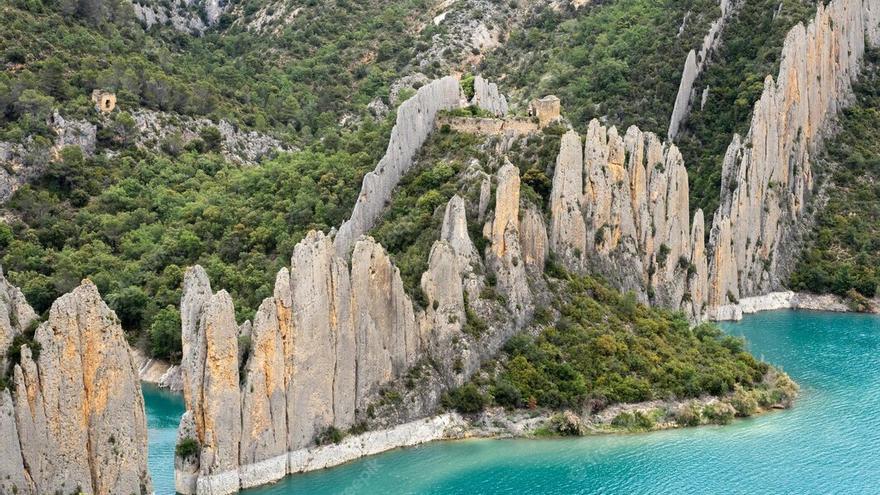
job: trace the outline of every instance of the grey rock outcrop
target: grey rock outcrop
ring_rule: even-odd
[[[690,263],[703,263],[691,258],[687,175],[680,153],[674,145],[663,144],[653,133],[644,133],[632,126],[622,138],[614,127],[607,129],[594,119],[589,125],[582,154],[578,135],[572,131],[564,135],[555,173],[551,198],[551,222],[550,245],[566,266],[574,270],[589,270],[601,274],[622,290],[634,290],[643,301],[651,300],[667,306],[678,307],[685,293],[684,273]]]
[[[692,49],[687,55],[683,69],[679,87],[669,125],[667,135],[669,140],[674,140],[677,136],[683,121],[687,118],[695,97],[694,84],[701,73],[705,70],[709,63],[711,54],[720,45],[725,25],[734,14],[740,3],[735,0],[720,0],[719,5],[721,12],[721,16],[711,24],[708,32],[704,38],[699,53]],[[701,106],[704,104],[708,95],[705,90],[702,94]]]
[[[421,349],[418,319],[398,272],[385,251],[370,238],[362,238],[355,244],[350,265],[337,255],[330,237],[313,231],[294,249],[290,270],[284,269],[277,274],[274,296],[263,301],[254,318],[250,338],[240,342],[231,301],[223,291],[213,295],[203,268],[190,268],[185,277],[181,311],[184,334],[184,369],[191,392],[184,393],[192,428],[182,422],[180,432],[188,431],[201,447],[200,458],[194,463],[179,458],[176,463],[179,493],[229,493],[279,479],[290,471],[287,455],[313,445],[330,428],[345,430],[366,417],[371,401],[380,395],[382,386],[400,377],[411,368]],[[240,346],[249,341],[243,360],[239,360]]]
[[[563,136],[551,193],[550,247],[570,269],[600,272],[621,290],[632,290],[656,304],[685,311],[694,320],[714,315],[714,309],[747,297],[781,289],[795,261],[813,187],[811,160],[831,120],[852,98],[852,82],[857,78],[866,44],[880,44],[880,3],[876,0],[834,0],[818,7],[816,17],[807,26],[797,25],[789,32],[784,45],[778,78],[767,77],[762,96],[755,105],[750,128],[745,139],[735,135],[724,157],[720,206],[714,215],[708,245],[704,245],[705,227],[702,211],[697,211],[689,225],[688,178],[678,149],[632,127],[622,139],[613,128],[607,130],[594,120],[589,126],[582,156],[577,135],[571,132]]]
[[[708,302],[709,308],[729,303],[741,297],[753,296],[782,288],[795,260],[799,238],[799,223],[804,221],[811,198],[813,182],[811,155],[815,154],[829,123],[852,99],[852,85],[859,73],[867,42],[877,47],[880,4],[877,0],[834,0],[825,5],[819,4],[815,18],[806,27],[800,24],[791,29],[784,44],[778,78],[767,77],[761,97],[755,104],[750,128],[745,140],[735,136],[725,156],[722,174],[721,203],[713,219],[710,241]]]
[[[295,150],[272,136],[254,131],[247,131],[236,128],[233,124],[225,120],[215,122],[206,118],[194,118],[182,115],[143,109],[131,112],[137,129],[136,144],[140,147],[153,149],[169,138],[179,138],[184,145],[200,137],[200,133],[206,128],[215,127],[219,131],[221,138],[220,152],[231,162],[241,165],[252,165],[279,153]]]
[[[474,95],[471,101],[471,105],[481,108],[493,114],[498,117],[504,117],[508,111],[508,104],[505,96],[500,93],[496,84],[485,80],[482,76],[476,75],[474,81]]]
[[[104,304],[94,285],[86,280],[77,289],[53,302],[48,319],[37,328],[34,338],[41,348],[37,357],[28,345],[21,348],[21,362],[15,366],[13,376],[13,394],[0,393],[0,430],[7,434],[0,441],[5,443],[0,469],[3,479],[0,484],[4,489],[15,483],[16,488],[7,493],[39,494],[76,491],[95,494],[152,493],[152,485],[147,469],[147,438],[145,412],[135,363],[115,314]]]
[[[135,16],[139,20],[148,28],[154,25],[169,25],[178,31],[189,34],[200,35],[210,27],[217,25],[222,14],[229,8],[230,4],[227,0],[176,0],[172,2],[162,2],[154,0],[131,0]]]
[[[458,80],[451,76],[447,76],[420,87],[415,95],[400,105],[386,152],[374,170],[365,175],[360,192],[350,218],[341,225],[334,240],[337,252],[341,256],[347,256],[355,240],[370,229],[381,214],[399,180],[411,166],[415,155],[433,129],[438,111],[456,108],[461,104],[461,91]]]

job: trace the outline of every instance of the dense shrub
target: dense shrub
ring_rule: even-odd
[[[749,387],[761,382],[768,368],[745,351],[741,340],[724,334],[714,325],[702,325],[692,329],[682,316],[635,304],[631,295],[621,295],[589,277],[575,277],[569,283],[560,308],[561,317],[556,326],[547,328],[535,338],[525,334],[512,337],[503,350],[508,359],[495,382],[516,386],[520,397],[535,397],[538,405],[553,408],[578,407],[589,401],[605,404],[646,401],[652,399],[697,397],[703,394],[722,395],[733,391],[737,384]]]

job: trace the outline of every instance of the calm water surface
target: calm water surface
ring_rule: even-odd
[[[482,440],[436,443],[374,456],[336,468],[287,478],[274,485],[244,492],[249,495],[314,494],[522,494],[526,493],[559,494],[581,493],[614,494],[770,493],[775,494],[880,493],[880,316],[780,311],[749,316],[740,323],[723,325],[730,333],[745,336],[752,352],[787,371],[802,387],[802,393],[794,408],[721,427],[705,427],[652,433],[559,440]],[[150,466],[157,494],[173,494],[173,449],[176,423],[183,408],[180,397],[145,387],[150,437]]]

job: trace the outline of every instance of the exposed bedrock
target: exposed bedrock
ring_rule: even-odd
[[[105,305],[92,282],[87,281],[52,304],[47,321],[36,327],[33,339],[37,345],[23,345],[20,350],[20,361],[13,368],[12,391],[0,391],[0,444],[3,454],[0,460],[0,492],[30,494],[84,492],[93,494],[152,493],[152,485],[147,469],[147,445],[145,411],[135,363],[115,313]],[[33,310],[18,308],[29,315]]]
[[[813,187],[811,161],[831,120],[852,99],[852,84],[858,74],[866,43],[879,43],[880,0],[834,0],[826,6],[820,4],[815,18],[808,26],[796,25],[789,33],[784,44],[778,78],[767,77],[761,98],[755,103],[750,130],[744,139],[735,134],[724,158],[720,206],[713,217],[708,244],[704,248],[705,224],[700,210],[689,223],[688,177],[680,154],[673,144],[659,142],[656,136],[631,127],[622,138],[613,127],[607,130],[594,120],[589,126],[582,149],[579,136],[572,131],[563,136],[551,193],[550,247],[570,269],[595,271],[607,277],[618,289],[635,291],[641,298],[671,308],[682,309],[694,319],[713,317],[714,309],[743,297],[754,296],[782,288],[796,258],[807,217],[806,213]]]
[[[551,198],[551,222],[550,247],[571,270],[586,270],[601,274],[622,290],[632,290],[645,302],[651,301],[676,308],[689,298],[687,276],[691,264],[705,265],[701,236],[696,249],[691,248],[692,234],[688,214],[688,180],[681,156],[676,146],[663,144],[653,133],[644,133],[631,126],[624,137],[613,127],[607,129],[594,120],[589,125],[581,152],[581,138],[572,130],[563,137],[554,177]]]
[[[413,158],[434,128],[437,115],[440,111],[458,108],[467,104],[457,78],[447,76],[420,87],[415,95],[400,105],[386,152],[373,171],[365,175],[360,192],[350,218],[341,225],[333,240],[338,256],[347,257],[355,241],[371,229],[390,200],[394,189],[401,178],[413,164]],[[470,103],[499,116],[507,114],[507,102],[505,97],[499,93],[497,86],[478,76],[474,83],[475,94]]]
[[[218,495],[269,482],[303,469],[302,458],[336,432],[364,427],[394,427],[435,413],[443,391],[462,384],[530,317],[534,299],[529,272],[536,273],[544,264],[548,240],[542,216],[530,205],[520,219],[519,170],[508,162],[496,173],[496,205],[486,213],[491,239],[484,255],[478,253],[468,234],[467,202],[457,194],[447,203],[439,240],[434,243],[421,282],[424,308],[414,304],[387,252],[370,237],[361,237],[354,245],[349,259],[338,255],[332,237],[313,231],[294,248],[290,268],[278,272],[273,296],[264,300],[246,331],[236,327],[231,299],[223,290],[214,294],[204,270],[197,266],[186,271],[181,304],[184,352],[182,367],[187,412],[180,422],[179,437],[196,441],[200,452],[175,461],[178,492]],[[479,297],[491,271],[506,305]],[[481,334],[466,333],[469,318],[487,318]]]

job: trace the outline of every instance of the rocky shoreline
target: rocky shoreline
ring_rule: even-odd
[[[132,352],[133,359],[138,370],[138,376],[141,382],[149,383],[159,387],[168,389],[174,392],[182,392],[183,388],[183,380],[180,366],[172,364],[167,361],[160,359],[147,357],[143,351],[133,347]]]
[[[417,446],[428,442],[473,439],[528,439],[646,432],[714,424],[727,424],[736,417],[751,416],[790,407],[797,393],[797,386],[786,375],[770,372],[764,381],[769,385],[761,390],[778,394],[773,402],[755,403],[746,415],[742,413],[743,403],[753,392],[739,390],[723,397],[709,396],[684,400],[659,400],[610,406],[598,412],[580,416],[572,411],[490,408],[478,414],[470,415],[449,412],[382,429],[346,436],[337,442],[292,451],[257,463],[240,465],[238,469],[199,477],[196,481],[198,493],[228,492],[240,484],[242,489],[275,482],[289,475],[334,467],[362,458],[400,448]]]
[[[789,291],[780,291],[758,296],[743,298],[736,303],[720,306],[709,312],[708,319],[712,321],[740,321],[744,315],[767,311],[786,309],[795,309],[817,311],[842,312],[859,312],[876,313],[880,312],[880,305],[876,299],[867,301],[866,305],[861,309],[854,307],[853,302],[833,294],[817,294]]]

